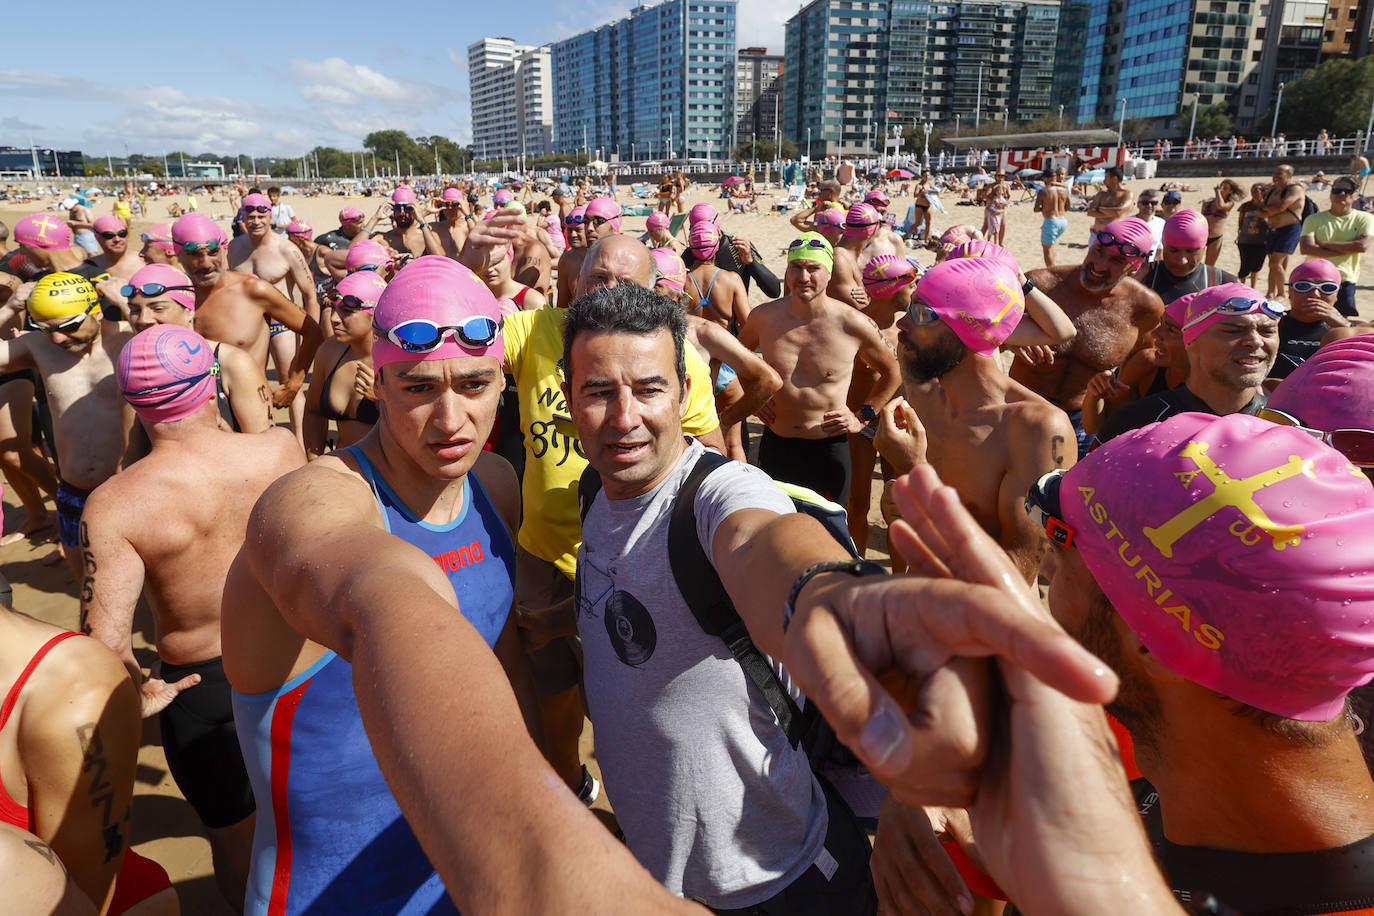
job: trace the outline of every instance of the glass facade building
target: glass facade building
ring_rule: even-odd
[[[38,148],[0,147],[0,173],[20,174],[26,173],[33,177],[39,177],[34,174],[36,161],[39,175],[48,176],[85,176],[85,158],[81,151]]]

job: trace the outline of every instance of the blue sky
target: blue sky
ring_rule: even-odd
[[[525,0],[484,3],[413,0],[406,2],[271,3],[245,0],[217,6],[133,5],[136,14],[84,1],[74,4],[79,30],[53,28],[50,8],[38,3],[15,2],[6,14],[6,49],[0,60],[0,145],[77,148],[92,156],[130,152],[154,155],[175,149],[226,154],[297,155],[319,144],[357,150],[370,130],[397,128],[415,135],[441,134],[465,143],[471,139],[466,47],[484,36],[504,36],[529,45],[556,40],[626,15],[633,2]],[[764,45],[781,54],[784,21],[798,6],[758,0],[739,0],[737,36],[740,46]]]

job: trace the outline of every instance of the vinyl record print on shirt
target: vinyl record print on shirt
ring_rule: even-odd
[[[624,664],[634,667],[642,667],[652,656],[656,647],[657,635],[651,615],[640,601],[628,592],[613,589],[607,598],[605,606],[604,621],[610,643],[617,656]]]

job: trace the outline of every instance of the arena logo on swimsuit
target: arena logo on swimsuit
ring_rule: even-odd
[[[459,570],[469,565],[481,562],[485,557],[481,544],[475,540],[469,545],[431,557],[445,573]]]

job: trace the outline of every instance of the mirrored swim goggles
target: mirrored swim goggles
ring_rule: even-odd
[[[194,286],[167,286],[155,283],[147,283],[139,286],[126,285],[121,287],[120,294],[127,299],[135,294],[149,297],[157,297],[168,291],[196,291]]]
[[[908,316],[915,326],[920,327],[932,324],[941,319],[934,309],[927,304],[913,297],[906,310]]]
[[[569,225],[583,225],[585,222],[585,216],[583,215],[575,216],[569,215],[565,221]]]
[[[253,205],[246,205],[242,207],[244,214],[265,214],[271,212],[271,206]]]
[[[1055,469],[1040,477],[1030,488],[1024,503],[1026,512],[1032,521],[1051,541],[1066,547],[1073,546],[1076,530],[1064,521],[1061,510],[1060,490],[1066,469]]]
[[[187,253],[194,254],[202,250],[211,254],[215,254],[219,252],[222,247],[228,247],[218,239],[212,239],[204,242],[188,241],[181,243],[180,247]]]
[[[1351,428],[1323,431],[1306,426],[1296,417],[1286,412],[1271,407],[1263,407],[1257,412],[1258,417],[1276,424],[1295,428],[1316,438],[1343,454],[1351,464],[1361,468],[1374,468],[1374,430]]]
[[[445,338],[451,333],[461,345],[476,349],[485,348],[495,341],[502,327],[502,323],[486,316],[475,316],[456,326],[441,326],[426,319],[411,319],[387,330],[373,323],[374,331],[407,353],[423,353],[432,352],[441,346]]]
[[[1296,292],[1303,293],[1309,293],[1315,290],[1324,295],[1331,295],[1337,293],[1340,289],[1340,283],[1333,281],[1323,281],[1319,282],[1307,280],[1299,280],[1289,283],[1290,287]]]
[[[1259,312],[1272,318],[1279,319],[1289,311],[1284,304],[1265,299],[1252,299],[1245,297],[1231,297],[1193,318],[1182,326],[1182,330],[1186,330],[1217,314],[1236,316]]]
[[[803,248],[812,249],[823,251],[830,250],[831,246],[821,239],[815,238],[808,239],[800,238],[795,238],[788,246],[789,252],[798,250]]]
[[[340,296],[335,292],[330,298],[334,308],[339,311],[346,311],[371,310],[375,309],[377,303],[366,301],[355,295],[346,295]]]
[[[1146,258],[1149,252],[1144,250],[1135,244],[1127,240],[1118,238],[1112,232],[1101,230],[1093,234],[1094,243],[1102,247],[1115,247],[1125,256],[1129,258]]]

